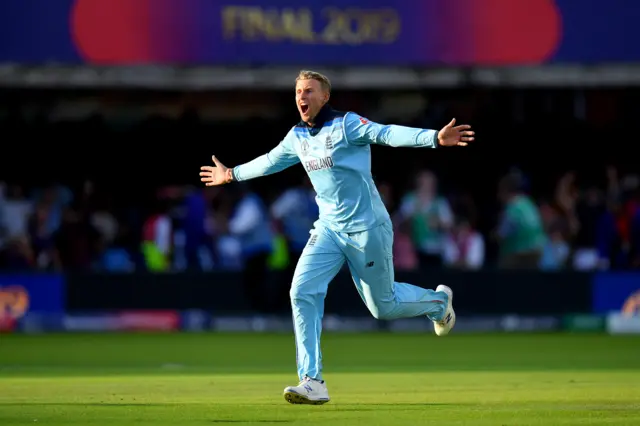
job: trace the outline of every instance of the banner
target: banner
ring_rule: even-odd
[[[322,65],[503,65],[557,63],[601,63],[640,61],[640,36],[636,30],[640,15],[640,2],[629,0],[428,0],[225,0],[3,0],[0,4],[0,61],[33,64],[45,62],[107,64],[134,64],[303,65],[315,66]]]
[[[211,325],[211,314],[208,312],[200,310],[187,310],[189,311],[180,312],[180,324],[179,329],[188,332],[199,332],[204,331],[209,329]]]
[[[480,333],[503,332],[537,332],[558,331],[560,328],[560,319],[555,316],[532,316],[507,315],[503,316],[457,316],[454,333]],[[388,322],[386,329],[392,332],[416,332],[429,333],[433,332],[433,323],[425,318],[413,318],[409,319],[401,319]]]
[[[20,320],[13,331],[28,334],[72,332],[166,332],[170,331],[193,332],[271,333],[293,333],[293,324],[291,316],[251,316],[241,315],[217,316],[205,311],[192,310],[183,312],[168,311],[107,312],[101,311],[68,314],[42,315],[33,314]],[[455,334],[513,332],[519,333],[532,332],[554,332],[563,329],[560,318],[555,316],[530,316],[509,315],[505,316],[458,316],[454,332]],[[377,332],[433,334],[433,323],[425,317],[384,321],[377,320],[371,316],[355,316],[329,315],[323,319],[323,332],[332,333],[366,333]],[[571,331],[604,331],[604,317],[597,325],[593,321],[582,322],[576,327],[565,325],[564,329]],[[614,324],[621,324],[628,329],[638,322],[630,325],[623,321],[619,321]]]
[[[63,329],[67,331],[93,331],[97,332],[104,331],[175,331],[180,329],[180,314],[175,311],[126,311],[113,313],[103,312],[94,312],[90,313],[66,315],[63,320]]]
[[[612,273],[599,273],[594,276],[593,281],[593,312],[598,313],[605,314],[613,312],[621,312],[628,316],[635,316],[640,314],[640,273],[628,272]]]
[[[0,330],[13,330],[19,322],[30,315],[49,316],[61,315],[65,308],[65,282],[63,277],[59,275],[35,274],[11,274],[7,275],[0,275]]]
[[[601,315],[577,314],[579,315],[567,315],[563,317],[563,329],[572,332],[603,332],[606,328],[606,316]]]
[[[633,334],[635,335],[640,334],[640,316],[631,316],[620,314],[614,314],[616,313],[607,315],[607,330],[609,334]]]

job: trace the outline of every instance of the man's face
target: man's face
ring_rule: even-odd
[[[313,123],[313,120],[329,98],[329,94],[323,90],[320,82],[316,80],[310,79],[308,80],[298,80],[296,83],[296,102],[302,121],[309,123]]]

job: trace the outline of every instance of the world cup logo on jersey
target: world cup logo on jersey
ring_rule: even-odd
[[[307,156],[309,152],[309,143],[307,140],[303,140],[301,144],[301,151],[303,156]]]

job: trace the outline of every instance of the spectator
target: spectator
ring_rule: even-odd
[[[570,247],[561,229],[557,226],[556,226],[549,229],[547,233],[548,237],[545,242],[541,257],[540,266],[541,270],[557,270],[566,268],[570,253]]]
[[[33,214],[29,219],[28,227],[29,231],[29,236],[27,240],[31,242],[31,248],[33,252],[35,268],[45,270],[59,267],[54,234],[50,231],[49,220],[51,212],[49,205],[41,204],[36,207]]]
[[[216,262],[214,249],[215,243],[214,227],[209,226],[208,219],[211,212],[211,205],[214,199],[220,194],[220,188],[210,188],[200,189],[189,189],[183,201],[184,212],[181,222],[181,227],[184,234],[184,251],[187,269],[203,270],[203,263],[200,256],[208,256],[212,263]]]
[[[92,269],[95,265],[99,257],[101,246],[101,239],[99,233],[90,223],[86,217],[81,215],[71,207],[67,207],[63,213],[61,225],[54,235],[55,248],[59,254],[60,262],[63,269],[68,270],[82,270],[86,271]]]
[[[409,222],[403,221],[399,221],[394,223],[394,239],[393,248],[394,268],[398,270],[409,271],[414,271],[418,269],[420,265],[416,250],[411,237]]]
[[[276,293],[276,299],[275,310],[282,311],[289,307],[289,291],[292,278],[294,274],[296,265],[309,238],[311,229],[313,229],[314,223],[318,218],[319,211],[315,199],[315,193],[309,179],[305,176],[298,185],[284,191],[274,202],[271,206],[271,214],[274,220],[274,231],[276,231],[274,245],[274,254],[280,253],[279,259],[283,264],[284,275],[278,284],[278,289]]]
[[[305,177],[299,185],[285,190],[274,202],[271,206],[271,214],[274,219],[280,222],[290,250],[290,255],[291,263],[295,264],[307,242],[309,238],[310,231],[318,217],[319,212],[315,200],[315,193],[310,184],[309,178]]]
[[[473,227],[468,218],[459,218],[454,228],[446,236],[444,242],[444,261],[445,265],[452,268],[468,270],[475,270],[479,269],[483,266],[485,257],[485,245],[483,236]]]
[[[640,178],[635,175],[627,175],[622,181],[620,185],[621,191],[619,197],[619,208],[616,217],[616,223],[621,245],[618,257],[614,261],[620,264],[619,266],[623,268],[629,266],[634,255],[634,222],[640,210],[640,198],[638,194],[640,190]]]
[[[173,248],[173,226],[172,221],[168,213],[168,206],[166,200],[160,200],[156,207],[156,211],[149,216],[144,223],[143,227],[141,248],[145,260],[145,264],[148,270],[156,272],[167,271],[171,268],[171,263]]]
[[[438,194],[436,177],[431,171],[423,170],[416,177],[416,190],[406,195],[402,201],[400,211],[403,220],[409,220],[411,227],[412,239],[417,249],[421,267],[443,266],[443,251],[444,237],[453,224],[453,215],[448,201]]]
[[[546,201],[542,201],[539,207],[540,213],[547,238],[544,246],[540,263],[540,268],[544,270],[557,270],[565,267],[570,255],[570,247],[568,237],[571,232],[571,225],[567,219],[565,213],[566,209],[559,208],[556,204]],[[574,226],[578,225],[576,219]],[[577,227],[572,229],[578,229]]]
[[[115,272],[122,273],[135,271],[139,264],[145,264],[139,257],[140,251],[136,244],[135,239],[127,226],[120,225],[118,229],[118,233],[111,244],[105,249],[102,255],[100,267],[109,272]]]
[[[575,235],[572,262],[572,267],[577,270],[589,270],[607,268],[610,262],[609,258],[611,250],[611,245],[615,237],[616,230],[606,206],[604,195],[596,185],[590,185],[581,194],[576,207],[576,214],[579,227]]]
[[[238,200],[234,207],[228,226],[231,234],[238,237],[241,243],[243,259],[243,281],[245,290],[250,302],[252,311],[266,312],[268,305],[266,287],[267,262],[272,250],[273,233],[270,227],[268,212],[263,202],[258,195],[250,191],[246,184],[240,182],[237,186],[238,194]]]
[[[28,221],[34,209],[32,201],[28,200],[25,196],[24,189],[18,185],[9,185],[6,191],[0,191],[0,241],[5,240],[12,240],[16,238],[26,236],[28,232]]]
[[[539,210],[533,201],[524,193],[522,176],[518,172],[513,172],[500,179],[498,191],[498,196],[504,207],[498,227],[497,234],[499,241],[499,267],[503,269],[537,269],[539,264],[546,238]]]
[[[579,223],[576,214],[576,205],[579,197],[579,193],[576,184],[576,174],[573,172],[567,172],[559,180],[556,186],[555,199],[555,209],[557,213],[555,220],[562,223],[553,226],[559,226],[563,228],[562,233],[565,239],[569,240],[573,238],[579,229]]]
[[[630,234],[630,259],[629,264],[630,268],[635,269],[640,269],[640,209],[635,212],[635,213],[631,221]],[[636,193],[635,197],[640,201],[640,193]]]
[[[215,200],[215,209],[210,211],[207,222],[208,229],[217,235],[215,250],[219,268],[238,270],[243,269],[243,259],[242,244],[239,236],[231,234],[229,228],[230,217],[233,211],[234,200],[229,195],[231,191],[224,191]]]
[[[47,228],[48,232],[53,233],[57,231],[63,220],[64,211],[73,202],[73,192],[68,188],[62,185],[56,184],[51,184],[40,191],[36,191],[35,198],[35,203],[45,206],[48,210]]]
[[[419,262],[416,250],[411,237],[411,229],[409,221],[404,221],[399,214],[395,214],[393,190],[390,184],[384,182],[379,184],[379,190],[382,200],[393,219],[393,230],[394,234],[393,251],[393,261],[395,269],[401,271],[413,271],[419,269]]]
[[[119,229],[120,225],[114,214],[114,208],[109,196],[106,193],[101,199],[96,198],[91,205],[85,207],[91,225],[101,234],[104,243],[107,247],[112,244],[120,233]]]

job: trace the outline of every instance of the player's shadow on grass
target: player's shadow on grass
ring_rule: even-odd
[[[108,402],[89,403],[75,402],[5,402],[0,402],[0,406],[23,406],[27,405],[32,406],[80,406],[103,407],[165,407],[171,405],[178,405],[180,404],[160,403],[130,403]]]
[[[386,406],[393,407],[395,409],[399,409],[409,411],[417,410],[422,410],[426,407],[447,406],[462,406],[466,404],[458,403],[433,403],[425,402],[423,403],[355,403],[340,405],[342,404],[333,404],[330,408],[334,411],[378,411]],[[329,408],[328,404],[325,408]]]

